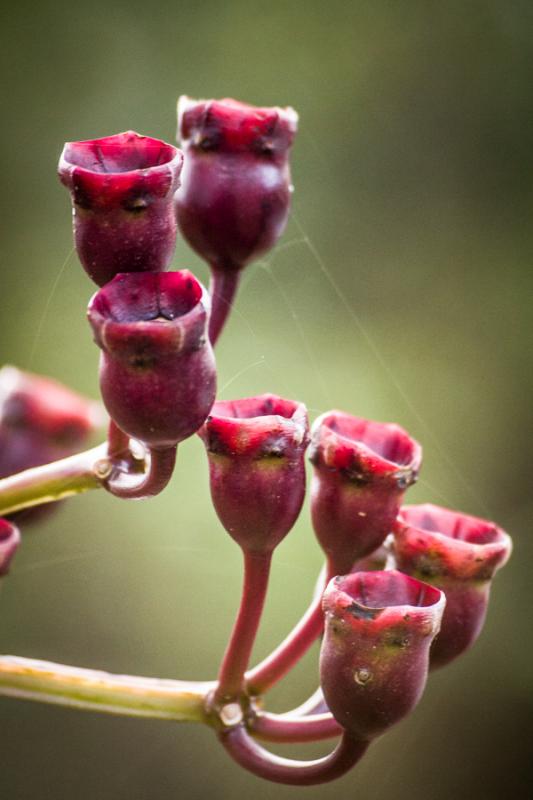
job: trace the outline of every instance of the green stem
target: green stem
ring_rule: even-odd
[[[5,655],[0,657],[0,695],[8,696],[86,710],[119,715],[164,719],[180,721],[209,722],[204,708],[206,693],[213,687],[212,683],[200,683],[111,674],[106,672],[79,668],[47,662]]]
[[[92,449],[58,461],[24,471],[0,480],[0,516],[41,504],[55,501],[101,487],[111,468],[110,462],[107,457],[107,445],[104,444]]]

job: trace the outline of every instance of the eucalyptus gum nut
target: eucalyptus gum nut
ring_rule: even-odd
[[[18,528],[6,519],[0,518],[0,577],[8,573],[12,560],[20,543],[20,534]]]
[[[481,632],[487,612],[491,581],[496,571],[506,563],[512,550],[511,538],[491,521],[428,504],[403,507],[395,526],[392,548],[396,566],[403,572],[421,579],[446,592],[447,604],[440,632],[432,647],[431,654],[431,668],[445,665],[461,654],[473,644]]]
[[[362,572],[332,579],[324,593],[325,631],[320,658],[321,685],[327,705],[339,724],[356,737],[367,741],[377,737],[412,711],[422,695],[427,677],[430,645],[439,628],[445,601],[444,594],[435,588],[393,570],[366,573]]]
[[[183,154],[173,146],[162,141],[130,131],[94,140],[65,143],[58,169],[60,180],[70,190],[73,207],[73,221],[75,245],[82,265],[91,278],[101,287],[121,272],[159,271],[167,268],[173,258],[177,229],[174,207],[174,194],[179,185],[179,177],[183,161]]]
[[[223,270],[237,270],[273,247],[284,230],[288,215],[292,188],[288,155],[297,127],[297,115],[292,108],[263,108],[247,105],[230,99],[196,101],[184,96],[178,102],[178,139],[185,152],[185,162],[181,187],[176,195],[177,218],[181,233],[195,251],[208,262]]]
[[[308,440],[307,412],[303,404],[267,394],[256,397],[233,401],[215,403],[207,420],[199,432],[208,453],[211,495],[216,512],[228,533],[247,551],[268,552],[274,549],[290,530],[298,517],[305,496],[305,470],[304,455]]]
[[[422,453],[420,445],[401,427],[394,424],[373,422],[338,411],[331,411],[320,416],[311,427],[310,459],[314,467],[311,488],[311,512],[314,530],[320,544],[338,572],[349,572],[355,561],[368,555],[379,547],[392,529],[406,490],[416,480],[421,462]]]
[[[102,350],[100,369],[100,386],[104,403],[110,415],[124,432],[152,448],[161,449],[173,446],[192,435],[204,422],[214,401],[216,389],[216,376],[214,354],[207,337],[207,326],[210,304],[208,293],[190,272],[184,270],[179,272],[134,274],[124,273],[117,276],[94,296],[90,302],[88,314],[96,342]]]

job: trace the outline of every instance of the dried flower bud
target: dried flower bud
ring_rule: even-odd
[[[398,425],[374,422],[332,410],[320,416],[312,427],[310,459],[315,467],[311,490],[311,510],[314,529],[320,544],[339,573],[349,572],[356,560],[362,558],[378,548],[392,528],[406,489],[416,480],[421,461],[421,446]]]
[[[336,719],[347,731],[363,740],[374,739],[411,712],[420,698],[426,683],[430,645],[439,628],[445,604],[444,594],[435,588],[395,571],[360,572],[332,579],[323,597],[326,625],[320,660],[321,683],[326,703]]]
[[[183,161],[183,153],[165,142],[129,131],[124,133],[93,140],[66,143],[59,162],[59,174],[61,182],[71,191],[74,219],[74,238],[80,261],[91,278],[99,285],[103,285],[120,272],[159,271],[168,267],[173,256],[177,230],[173,201]]]
[[[184,96],[178,101],[178,136],[186,155],[182,185],[176,197],[179,229],[194,250],[207,261],[221,269],[239,269],[274,245],[284,229],[288,215],[291,187],[288,154],[297,129],[297,113],[291,108],[263,108],[247,105],[230,99],[197,101]]]
[[[431,649],[431,667],[441,666],[451,661],[472,645],[479,635],[485,619],[489,597],[491,580],[496,571],[507,562],[512,548],[510,537],[492,522],[428,504],[403,507],[395,527],[393,547],[394,557],[398,569],[423,580],[445,592],[447,603],[440,632]]]
[[[308,440],[307,412],[303,404],[267,394],[262,396],[233,401],[215,403],[210,415],[199,433],[206,447],[209,460],[211,494],[216,511],[227,532],[247,551],[271,552],[291,529],[301,509],[305,492],[305,472],[304,455]]]
[[[20,543],[20,534],[18,528],[10,522],[5,519],[0,519],[0,577],[6,575],[9,570],[11,562]]]
[[[215,397],[216,379],[214,354],[207,338],[207,324],[210,305],[208,293],[189,271],[183,272],[120,274],[93,296],[87,312],[96,342],[101,349],[100,384],[103,400],[110,415],[124,432],[154,449],[171,447],[193,434],[206,419]]]

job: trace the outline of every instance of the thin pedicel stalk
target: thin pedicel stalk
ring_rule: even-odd
[[[311,603],[301,619],[285,639],[274,651],[255,667],[247,673],[246,680],[247,688],[250,694],[256,695],[262,694],[284,677],[287,673],[303,656],[316,640],[323,630],[324,622],[322,607],[322,592],[336,572],[335,567],[329,563],[323,578],[321,591],[316,591]]]
[[[253,735],[264,741],[283,743],[302,743],[331,738],[341,735],[343,730],[330,713],[315,714],[304,717],[293,717],[286,714],[281,715],[264,712],[258,712],[252,723],[250,730]]]
[[[237,291],[240,280],[240,270],[223,271],[212,265],[212,275],[209,289],[212,300],[212,307],[209,324],[209,337],[212,345],[214,346],[220,335],[231,310],[233,301]]]
[[[111,418],[108,428],[108,455],[113,456],[129,453],[129,447],[130,437],[120,429],[116,423]]]
[[[283,758],[271,753],[256,743],[241,724],[219,734],[219,739],[231,757],[241,766],[259,777],[275,782],[290,785],[313,785],[328,782],[342,776],[352,768],[366,752],[369,743],[358,740],[345,733],[335,750],[329,755],[323,758],[307,762]]]
[[[241,601],[234,628],[219,671],[218,684],[214,697],[215,705],[221,705],[234,699],[242,692],[245,672],[248,665],[264,605],[270,570],[272,553],[256,553],[243,550],[244,562],[244,577]]]

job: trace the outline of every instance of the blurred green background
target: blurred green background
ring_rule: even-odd
[[[173,141],[176,96],[233,97],[257,104],[292,104],[301,114],[301,128],[293,151],[294,213],[278,250],[247,270],[238,305],[218,349],[220,397],[229,398],[270,391],[305,400],[313,417],[331,407],[405,425],[425,446],[425,465],[410,502],[432,501],[498,520],[515,538],[512,563],[497,577],[487,625],[474,651],[433,677],[418,711],[375,745],[357,770],[333,785],[303,790],[265,784],[233,766],[208,730],[157,722],[103,717],[0,698],[1,794],[6,798],[127,800],[184,798],[283,797],[334,798],[341,793],[367,800],[530,797],[532,716],[531,561],[531,467],[530,463],[532,243],[531,232],[533,5],[527,1],[316,2],[190,1],[65,3],[60,0],[11,6],[0,31],[4,86],[2,137],[1,360],[53,376],[97,397],[97,355],[83,313],[93,288],[72,251],[69,201],[54,172],[63,142],[133,129]],[[0,651],[115,671],[170,677],[213,677],[240,594],[240,559],[236,547],[220,529],[209,501],[205,457],[199,440],[182,445],[173,484],[161,497],[142,504],[127,504],[100,493],[75,499],[28,536],[1,594]],[[304,609],[321,562],[305,509],[295,529],[278,551],[257,658],[279,641]],[[272,707],[282,710],[304,699],[318,681],[315,651],[273,695]],[[179,241],[174,266],[189,266],[207,281],[206,267]],[[311,754],[326,751],[327,745],[290,751]]]

